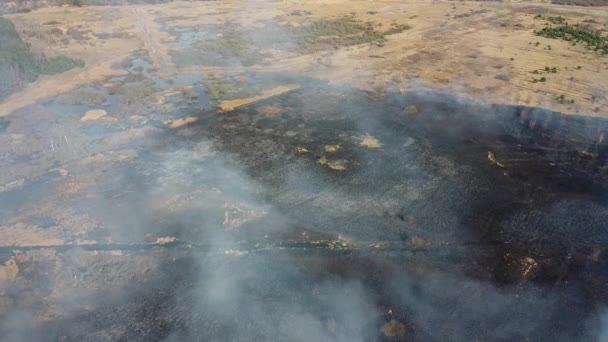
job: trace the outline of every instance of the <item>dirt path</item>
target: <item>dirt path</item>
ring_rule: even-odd
[[[154,25],[149,25],[150,20],[141,10],[137,8],[133,8],[132,11],[135,20],[138,24],[141,29],[144,39],[145,44],[150,54],[153,59],[153,62],[160,72],[165,75],[173,72],[174,70],[169,65],[166,60],[167,60],[159,48],[161,44],[156,41],[155,37],[158,37],[158,32],[156,32]],[[149,29],[150,26],[153,29]]]
[[[59,75],[43,77],[35,82],[30,84],[24,89],[15,93],[0,103],[0,117],[8,115],[12,112],[46,98],[70,91],[76,88],[99,80],[109,76],[125,74],[127,72],[113,69],[112,65],[121,61],[124,56],[118,56],[106,62],[83,69],[74,69]]]

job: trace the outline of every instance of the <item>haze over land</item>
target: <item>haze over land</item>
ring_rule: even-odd
[[[247,1],[48,0],[0,2],[0,199],[0,341],[16,341],[428,341],[604,341],[608,333],[608,229],[608,9],[606,0],[504,1],[361,1],[357,0]]]

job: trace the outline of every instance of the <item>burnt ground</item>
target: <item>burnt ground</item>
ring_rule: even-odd
[[[35,260],[19,268],[27,273],[5,289],[3,336],[9,340],[94,341],[274,340],[303,341],[403,340],[420,341],[470,340],[595,341],[602,336],[603,308],[607,300],[606,163],[606,120],[563,115],[541,109],[477,104],[445,94],[430,92],[370,94],[355,89],[330,87],[314,80],[299,80],[303,88],[225,114],[208,109],[197,112],[198,122],[173,130],[152,121],[146,125],[156,128],[140,139],[119,144],[121,152],[127,148],[134,157],[100,166],[70,166],[70,172],[94,173],[96,184],[68,197],[52,195],[63,182],[55,170],[19,189],[0,193],[5,221],[34,217],[26,212],[48,199],[103,222],[82,236],[97,243],[85,249],[52,248],[52,267]],[[153,245],[155,237],[174,236],[181,244]],[[37,211],[37,225],[57,226],[41,218],[46,212]],[[4,247],[2,253],[8,259],[18,247]],[[95,146],[116,145],[96,136]],[[393,320],[398,321],[394,330],[384,324]],[[13,119],[4,134],[17,128]],[[105,262],[85,261],[102,255]]]

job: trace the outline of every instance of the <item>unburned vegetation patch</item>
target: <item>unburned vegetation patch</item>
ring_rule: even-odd
[[[253,29],[234,23],[226,23],[219,25],[206,25],[198,29],[205,31],[205,35],[187,48],[171,51],[175,63],[179,65],[208,65],[225,66],[240,65],[247,66],[262,63],[265,58],[269,57],[267,51],[271,49],[284,51],[299,54],[311,53],[329,49],[362,44],[373,43],[380,45],[385,42],[387,35],[400,33],[410,28],[407,24],[395,25],[385,31],[380,31],[375,29],[372,22],[362,22],[350,16],[334,19],[322,19],[308,22],[301,25],[283,24],[278,24],[274,22],[266,22],[263,27]]]
[[[43,55],[37,56],[32,53],[29,46],[24,42],[16,31],[14,25],[7,19],[0,17],[0,99],[4,98],[23,87],[24,85],[37,79],[40,74],[49,75],[60,73],[71,69],[75,67],[84,67],[84,61],[64,56],[47,57]]]
[[[608,54],[608,37],[600,31],[592,28],[591,26],[578,24],[574,25],[569,24],[563,17],[559,16],[557,17],[548,17],[544,18],[550,25],[545,27],[540,30],[535,32],[536,35],[548,38],[561,40],[570,42],[574,46],[579,43],[583,44],[588,49],[604,54]],[[537,18],[541,18],[541,16],[537,16]]]

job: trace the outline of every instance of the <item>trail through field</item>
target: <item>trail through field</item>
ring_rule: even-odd
[[[132,12],[136,20],[142,31],[144,38],[145,43],[156,66],[159,67],[160,71],[164,74],[171,72],[171,71],[161,52],[159,50],[157,42],[155,41],[148,28],[148,25],[146,25],[145,20],[140,10],[135,7]]]

